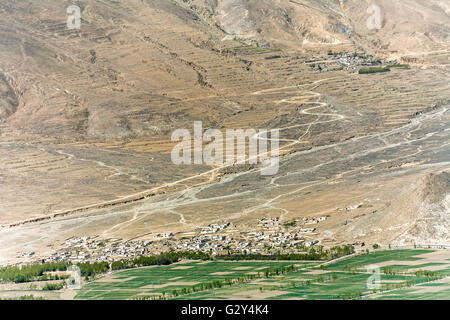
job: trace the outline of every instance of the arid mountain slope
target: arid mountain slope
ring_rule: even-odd
[[[282,46],[294,49],[305,47],[330,46],[340,46],[351,43],[379,53],[387,54],[394,51],[400,54],[407,54],[423,52],[434,49],[448,48],[449,44],[450,24],[450,7],[448,2],[440,0],[427,1],[413,0],[390,1],[386,0],[369,1],[351,0],[223,0],[214,1],[185,0],[200,11],[216,21],[226,32],[244,38],[268,43],[275,46]],[[371,21],[380,23],[376,26]]]
[[[77,2],[81,9],[81,30],[68,30],[66,25],[68,1],[45,0],[37,2],[5,0],[0,5],[0,89],[3,93],[0,117],[16,128],[21,128],[28,132],[71,139],[97,138],[114,139],[165,136],[177,127],[186,127],[192,120],[200,117],[207,124],[219,126],[227,119],[251,106],[229,96],[242,83],[256,82],[258,87],[272,80],[269,73],[263,74],[254,61],[239,57],[233,49],[245,41],[275,48],[288,48],[307,55],[311,54],[310,50],[364,50],[386,56],[399,57],[409,54],[408,61],[423,63],[430,52],[438,52],[427,63],[437,64],[448,63],[448,55],[439,55],[440,50],[448,50],[450,18],[444,1],[427,2],[412,0],[375,2],[380,6],[383,24],[381,30],[369,30],[366,23],[370,16],[366,10],[371,3],[365,1],[295,0],[228,0],[212,1],[148,0],[144,1],[130,0],[125,3],[84,0]],[[214,97],[213,101],[204,97]]]
[[[264,216],[277,216],[283,221],[330,215],[310,237],[326,245],[351,241],[392,241],[407,229],[391,229],[396,225],[415,223],[417,210],[428,203],[417,195],[427,188],[416,184],[424,175],[448,172],[450,83],[449,79],[448,12],[445,1],[366,1],[170,0],[79,0],[81,29],[67,29],[67,9],[74,1],[52,0],[2,0],[0,6],[0,247],[7,260],[21,251],[50,250],[48,245],[62,242],[69,237],[88,235],[129,239],[155,232],[191,232],[205,224],[227,219],[237,224],[244,235]],[[192,129],[194,121],[202,120],[204,129],[260,128],[280,130],[282,155],[279,174],[262,179],[258,165],[221,167],[205,165],[175,165],[169,156],[173,146],[170,136],[175,129]],[[411,65],[391,67],[390,73],[358,74],[359,68],[394,64],[388,57]],[[377,3],[382,14],[380,30],[367,28],[368,7]],[[359,203],[364,205],[348,211],[344,209]]]
[[[445,243],[450,237],[450,175],[447,171],[439,174],[430,174],[424,177],[417,183],[416,188],[411,194],[404,196],[404,200],[410,201],[414,205],[411,210],[405,212],[415,218],[411,225],[404,233],[399,235],[396,241],[402,243]]]

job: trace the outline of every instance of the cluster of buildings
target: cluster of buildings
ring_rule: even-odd
[[[188,233],[175,233],[171,232],[156,234],[148,241],[139,240],[123,241],[123,239],[101,239],[97,237],[73,237],[66,240],[63,244],[64,249],[60,249],[44,259],[44,262],[52,261],[91,262],[105,261],[109,262],[133,258],[144,255],[152,255],[168,251],[201,251],[216,254],[226,254],[230,252],[269,253],[273,250],[295,249],[309,247],[320,242],[314,238],[318,223],[325,221],[327,217],[304,218],[298,219],[288,225],[280,223],[280,217],[259,219],[258,223],[244,231],[237,228],[229,222],[218,224],[212,224],[199,228],[196,232]],[[28,257],[35,253],[28,253]]]
[[[230,244],[231,240],[224,235],[204,236],[200,235],[192,238],[182,240],[176,244],[176,249],[182,251],[206,251],[215,253],[219,252],[224,251],[226,247]]]
[[[175,250],[200,250],[210,252],[214,254],[224,254],[228,252],[266,253],[272,250],[294,249],[298,247],[310,247],[320,242],[316,239],[312,239],[317,228],[316,227],[320,222],[327,220],[327,215],[322,217],[308,218],[307,217],[297,220],[288,227],[280,223],[280,217],[263,218],[258,220],[258,224],[246,232],[240,232],[234,228],[229,228],[232,224],[228,222],[220,225],[214,224],[201,228],[201,231],[195,236],[182,239],[176,242]],[[309,225],[316,225],[315,227],[307,227]]]
[[[171,238],[174,234],[172,232],[169,232],[167,233],[158,234],[154,237],[161,239],[166,239]]]
[[[315,57],[311,59],[306,61],[313,69],[318,71],[323,72],[334,70],[338,70],[355,71],[361,67],[365,67],[381,65],[386,63],[389,64],[397,64],[397,61],[387,61],[380,59],[374,59],[371,55],[352,53],[349,52],[333,53],[330,52],[327,56],[323,56]]]
[[[302,220],[305,224],[306,225],[317,224],[323,221],[327,220],[328,217],[326,216],[321,216],[323,217],[313,218],[303,218]]]
[[[360,67],[369,66],[373,66],[378,64],[382,64],[384,61],[380,60],[374,61],[372,57],[364,54],[360,55],[361,54],[347,53],[340,53],[331,56],[333,60],[338,62],[342,66],[344,70],[353,71]]]
[[[230,223],[228,222],[220,225],[216,224],[211,224],[203,228],[202,229],[201,233],[204,234],[212,233],[216,233],[221,231],[224,230],[230,226]]]
[[[279,227],[279,218],[277,217],[273,218],[264,218],[259,220],[259,224],[264,230],[268,230],[275,229]]]
[[[48,257],[44,259],[44,262],[54,262],[63,261],[80,262],[113,261],[132,258],[138,256],[144,255],[148,253],[147,246],[152,242],[148,241],[136,241],[124,242],[120,239],[115,239],[107,241],[89,237],[75,237],[65,241],[65,248],[55,252]]]

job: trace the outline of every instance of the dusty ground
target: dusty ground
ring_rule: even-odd
[[[38,2],[3,1],[0,5],[0,104],[0,204],[0,263],[14,262],[22,252],[49,253],[71,236],[95,235],[128,239],[154,232],[189,232],[196,227],[219,221],[233,221],[243,231],[248,231],[259,217],[280,215],[283,220],[311,216],[331,215],[318,229],[315,236],[325,245],[358,241],[402,244],[415,242],[448,243],[449,189],[424,197],[424,192],[448,178],[450,151],[449,71],[448,16],[431,5],[407,6],[436,18],[424,26],[434,32],[417,32],[411,43],[405,43],[410,33],[392,26],[394,9],[388,9],[384,29],[378,33],[365,34],[362,28],[365,23],[354,1],[335,8],[326,1],[298,1],[302,6],[274,10],[273,17],[284,16],[283,9],[297,25],[306,11],[327,25],[324,17],[338,10],[332,25],[352,21],[357,35],[350,37],[304,24],[302,32],[275,19],[255,37],[245,36],[258,29],[255,16],[244,27],[224,20],[222,13],[232,1],[221,1],[219,8],[189,7],[177,1],[130,1],[126,7],[118,2],[81,1],[83,21],[81,30],[67,30],[65,23],[68,1],[47,0]],[[192,128],[193,120],[202,120],[207,128],[280,128],[283,156],[279,173],[272,177],[260,177],[259,168],[216,168],[204,166],[174,166],[170,160],[170,133],[177,128]],[[413,67],[409,70],[393,70],[386,74],[360,75],[346,71],[315,72],[306,62],[310,58],[327,52],[330,47],[336,51],[370,51],[385,56],[392,55]],[[265,39],[273,48],[254,47]],[[365,204],[349,212],[342,209]],[[45,218],[25,225],[21,222]],[[418,44],[421,52],[411,51]],[[390,43],[376,42],[386,38]]]

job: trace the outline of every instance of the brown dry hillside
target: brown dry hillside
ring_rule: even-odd
[[[221,26],[228,33],[252,40],[266,42],[272,45],[298,49],[304,46],[336,46],[350,43],[359,45],[379,53],[415,54],[426,51],[442,49],[449,46],[450,22],[450,6],[447,1],[437,0],[430,1],[410,0],[393,1],[385,0],[370,1],[350,0],[229,0],[216,1],[184,0],[188,3],[205,17]],[[373,11],[367,12],[368,8],[373,5],[380,7],[380,29],[368,29],[367,24],[368,18],[373,16]]]
[[[310,237],[326,245],[352,241],[411,240],[405,234],[418,219],[416,208],[425,208],[425,219],[437,207],[440,213],[448,211],[448,197],[443,201],[439,179],[423,180],[429,174],[437,175],[449,171],[450,21],[448,1],[392,0],[359,1],[355,0],[49,0],[1,0],[0,5],[0,258],[8,259],[25,250],[42,252],[70,237],[87,235],[131,239],[154,232],[190,232],[207,224],[225,220],[237,224],[244,235],[258,225],[258,218],[279,216],[282,222],[310,217],[329,216]],[[174,145],[169,136],[176,128],[192,129],[193,121],[203,120],[203,129],[274,128],[280,129],[281,147],[280,171],[274,177],[261,177],[258,165],[229,166],[179,165],[172,164],[170,153]],[[80,7],[81,29],[68,29],[67,8],[74,4]],[[380,29],[368,29],[369,8],[375,4],[379,10]],[[389,66],[390,72],[359,74],[361,68]],[[428,189],[440,199],[439,205],[429,204],[423,194]],[[445,229],[437,239],[450,240]]]
[[[251,84],[249,88],[263,86],[274,79],[258,72],[253,60],[239,57],[233,49],[241,45],[241,41],[276,48],[287,48],[304,53],[308,49],[364,50],[382,55],[403,56],[410,62],[423,62],[425,55],[434,54],[432,61],[436,64],[448,61],[448,56],[442,53],[449,45],[449,9],[445,1],[377,1],[382,11],[382,30],[369,30],[366,25],[368,1],[295,0],[244,0],[203,1],[155,0],[118,2],[85,0],[76,2],[82,9],[82,30],[68,30],[66,26],[66,9],[71,2],[55,0],[33,1],[4,1],[0,4],[0,86],[2,94],[2,108],[0,116],[13,126],[31,133],[77,139],[90,137],[112,139],[165,135],[176,127],[184,127],[194,119],[201,118],[208,124],[219,125],[235,114],[251,107],[229,96],[243,84]]]

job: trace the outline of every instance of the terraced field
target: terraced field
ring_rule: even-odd
[[[174,290],[179,290],[186,287],[191,287],[203,283],[211,282],[216,280],[235,279],[247,274],[257,275],[258,273],[263,274],[264,270],[272,268],[279,268],[286,266],[295,264],[299,267],[311,267],[317,265],[317,263],[311,262],[259,262],[255,261],[245,262],[232,262],[210,261],[201,262],[195,261],[190,262],[180,263],[169,266],[162,266],[136,269],[118,272],[94,282],[90,283],[83,287],[82,291],[76,295],[75,299],[124,299],[137,298],[145,296],[158,296],[163,293],[170,293]]]
[[[449,299],[450,254],[448,250],[410,249],[398,249],[370,253],[342,259],[333,263],[303,262],[263,262],[257,261],[239,262],[233,261],[227,262],[217,261],[201,262],[195,261],[178,263],[170,266],[163,266],[122,271],[85,285],[75,298],[80,299],[132,299],[142,297],[160,299],[163,292],[171,299],[295,299],[445,299]],[[170,295],[174,289],[179,291],[184,288],[190,288],[199,284],[216,280],[235,279],[247,274],[260,275],[255,279],[251,279],[243,283],[238,283],[192,293],[186,293],[176,297]],[[265,269],[293,265],[299,269],[279,276],[265,277],[263,273]],[[368,288],[368,281],[372,274],[367,268],[371,266],[378,266],[380,270],[380,287],[376,289]],[[438,280],[422,274],[415,274],[418,270],[439,271]]]
[[[256,9],[253,22],[239,21],[237,28],[202,1],[156,0],[103,1],[81,0],[82,29],[69,31],[66,25],[68,0],[23,1],[3,0],[0,6],[0,189],[0,264],[23,262],[23,253],[35,252],[35,258],[49,257],[71,237],[86,237],[150,240],[158,233],[191,233],[211,223],[230,222],[237,226],[236,233],[246,235],[263,217],[279,217],[281,222],[310,217],[327,216],[314,233],[304,238],[328,246],[360,242],[390,244],[449,243],[448,197],[441,192],[439,198],[427,196],[427,190],[445,180],[449,165],[450,104],[448,18],[438,6],[417,3],[413,6],[391,8],[391,1],[383,1],[391,15],[386,16],[386,28],[379,32],[367,33],[360,1],[309,1],[307,7],[288,1],[276,1],[289,15],[274,9],[275,2],[266,3],[276,23],[256,27],[265,20]],[[280,130],[280,170],[274,177],[260,177],[261,166],[240,166],[174,165],[169,157],[173,146],[170,136],[175,129],[191,129],[194,121],[203,121],[204,129],[263,128]],[[332,69],[321,73],[312,68],[309,59],[326,56],[330,48],[337,53],[375,53],[385,59],[394,58],[411,65],[411,69],[396,69],[384,74],[361,75],[354,71]],[[424,26],[411,25],[412,31],[398,30],[396,22],[418,11],[423,12]],[[259,8],[261,1],[245,1],[244,7]],[[252,36],[238,32],[241,24]],[[351,20],[358,24],[341,29]],[[438,19],[426,19],[435,12]],[[433,30],[427,38],[423,30]]]
[[[448,300],[450,296],[450,284],[447,277],[446,279],[440,281],[436,281],[432,283],[419,284],[413,289],[405,289],[393,290],[388,293],[376,295],[375,294],[374,299],[393,300]]]
[[[403,292],[402,299],[408,299],[408,293],[422,290],[422,286],[438,286],[442,283],[447,283],[448,277],[442,280],[432,281],[424,276],[416,276],[412,267],[407,263],[415,262],[415,269],[426,270],[439,270],[443,277],[450,275],[450,265],[446,259],[450,254],[446,252],[435,252],[431,250],[390,250],[366,254],[344,259],[321,268],[313,267],[270,279],[257,280],[245,285],[228,288],[216,289],[214,293],[206,292],[193,294],[182,297],[184,299],[212,299],[216,298],[225,299],[303,299],[307,300],[352,299],[384,299],[384,297],[399,297],[398,292]],[[368,288],[367,282],[372,274],[366,268],[375,265],[395,268],[395,274],[385,274],[381,268],[379,293],[374,294],[372,288]],[[440,259],[439,263],[435,262],[425,263],[429,259],[435,261],[433,254]],[[437,298],[449,299],[444,290]],[[409,287],[402,290],[389,289],[397,287]],[[431,294],[422,298],[434,299]]]

